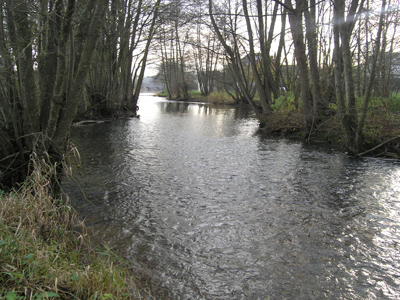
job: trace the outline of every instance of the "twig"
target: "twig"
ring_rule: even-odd
[[[399,138],[400,138],[400,135],[397,136],[386,141],[373,148],[361,153],[355,155],[357,156],[361,156],[371,152],[384,145],[390,142]]]
[[[18,153],[14,153],[14,154],[8,156],[1,159],[0,158],[0,162],[7,160],[11,158],[19,155],[20,153],[19,151]]]

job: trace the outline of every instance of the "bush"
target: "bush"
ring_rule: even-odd
[[[294,104],[294,96],[292,92],[289,92],[285,94],[287,95],[282,95],[277,99],[275,101],[271,106],[272,110],[276,112],[280,111],[281,112],[289,112],[297,110]]]
[[[394,112],[400,112],[400,93],[394,93],[387,99],[387,103],[389,111]]]

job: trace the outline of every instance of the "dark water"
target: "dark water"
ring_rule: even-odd
[[[174,103],[142,95],[140,101],[140,119],[114,121],[110,123],[88,125],[74,128],[72,137],[82,156],[82,166],[76,174],[76,178],[87,197],[86,201],[70,179],[64,184],[73,201],[73,205],[94,230],[96,238],[107,243],[131,260],[135,267],[147,272],[171,290],[174,299],[400,299],[400,163],[370,159],[353,159],[329,147],[282,139],[267,138],[257,131],[257,123],[248,111],[228,107],[216,108],[201,104]]]

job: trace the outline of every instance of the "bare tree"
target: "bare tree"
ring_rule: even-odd
[[[312,102],[309,83],[309,71],[308,67],[306,51],[306,47],[304,42],[303,23],[302,19],[303,15],[302,13],[305,8],[304,6],[305,2],[301,0],[296,0],[296,9],[292,5],[291,0],[285,0],[285,6],[288,10],[290,26],[294,44],[294,55],[295,55],[299,72],[301,89],[302,108],[303,116],[303,124],[305,132],[309,133],[313,126]]]
[[[51,162],[57,164],[62,158],[69,145],[69,132],[78,108],[83,102],[85,88],[90,91],[92,81],[88,80],[88,75],[92,68],[94,59],[105,58],[102,65],[104,70],[108,70],[106,84],[112,91],[117,91],[116,82],[127,82],[128,88],[124,84],[122,90],[133,96],[134,77],[129,63],[126,73],[120,72],[124,56],[132,58],[132,53],[138,42],[130,33],[136,34],[140,22],[146,23],[142,16],[143,9],[139,0],[134,7],[132,1],[124,2],[137,13],[132,25],[121,26],[116,20],[124,20],[125,12],[116,16],[122,2],[114,0],[94,0],[82,1],[68,0],[12,1],[1,1],[1,24],[0,49],[1,57],[0,80],[0,136],[4,142],[0,148],[0,186],[11,185],[24,179],[27,174],[29,156],[33,151],[40,155],[49,154]],[[122,39],[113,39],[103,33],[106,27],[113,31],[124,32],[128,31],[128,45],[117,49],[116,43],[126,41]],[[108,53],[99,51],[100,41],[115,42]],[[105,18],[111,20],[111,26],[105,25]],[[149,20],[157,14],[149,13]],[[146,68],[143,60],[139,67]],[[113,81],[113,76],[117,76],[117,80]]]
[[[371,96],[373,84],[375,77],[377,63],[380,50],[381,38],[384,22],[384,18],[386,6],[386,0],[382,0],[382,4],[379,22],[377,35],[371,65],[370,75],[369,82],[364,101],[362,110],[360,116],[357,130],[356,135],[356,141],[355,141],[357,153],[360,153],[363,149],[364,136],[363,132],[363,128],[368,108],[368,106]],[[383,55],[384,51],[383,52],[381,55]]]
[[[345,0],[335,0],[334,5],[334,29],[335,51],[335,80],[338,115],[341,121],[342,126],[347,148],[356,153],[358,152],[358,148],[356,144],[357,120],[356,102],[354,85],[352,59],[351,55],[350,42],[351,34],[354,28],[357,18],[357,8],[360,12],[363,2],[359,4],[358,0],[353,0],[346,18],[345,17]],[[345,93],[342,92],[343,84],[345,87]]]
[[[212,26],[215,32],[218,39],[225,51],[227,60],[229,61],[229,65],[232,69],[232,74],[234,77],[234,81],[246,101],[253,109],[258,115],[259,111],[257,106],[254,102],[251,93],[251,89],[248,84],[248,78],[246,78],[246,68],[243,63],[240,50],[240,46],[239,37],[236,30],[237,29],[238,7],[236,5],[236,13],[232,15],[229,15],[230,19],[230,27],[229,31],[226,31],[226,26],[222,26],[224,34],[221,31],[215,19],[213,9],[213,5],[211,0],[209,0],[208,8]],[[227,39],[223,35],[228,35],[232,38],[231,45],[228,44]],[[226,24],[225,19],[224,21],[222,25]],[[227,6],[230,7],[230,1]]]

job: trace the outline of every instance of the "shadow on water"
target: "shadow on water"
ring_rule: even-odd
[[[72,137],[82,156],[82,165],[74,176],[90,202],[84,200],[74,181],[66,180],[64,189],[70,194],[73,205],[93,229],[96,240],[107,243],[132,261],[133,265],[169,288],[175,299],[393,299],[400,297],[399,280],[399,217],[400,167],[397,163],[370,159],[353,159],[328,146],[264,137],[258,133],[257,122],[249,111],[242,108],[218,107],[201,104],[169,102],[148,96],[140,96],[140,119],[120,120],[107,124],[95,124],[74,128]]]

